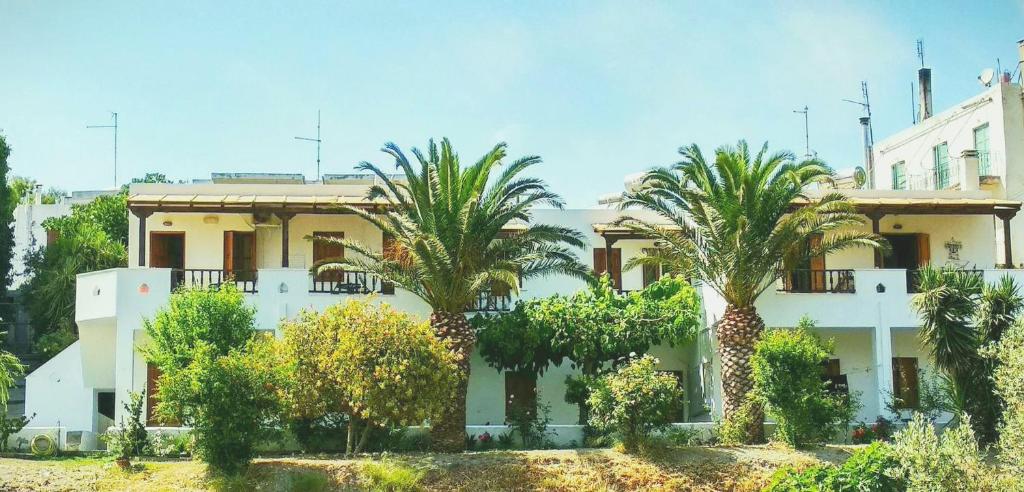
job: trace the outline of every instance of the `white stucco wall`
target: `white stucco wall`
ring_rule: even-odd
[[[38,368],[26,377],[26,416],[33,416],[29,425],[36,427],[61,427],[68,431],[94,430],[97,422],[96,401],[94,389],[85,385],[82,376],[82,360],[80,345],[77,341]]]

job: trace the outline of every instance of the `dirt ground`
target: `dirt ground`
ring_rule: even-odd
[[[0,458],[0,491],[65,491],[162,490],[178,492],[212,490],[422,490],[456,491],[511,490],[517,491],[540,490],[590,491],[621,490],[698,490],[703,491],[760,490],[774,470],[786,464],[806,466],[823,461],[842,462],[850,453],[850,447],[826,447],[811,451],[797,451],[767,446],[741,447],[684,447],[664,449],[646,456],[627,455],[608,449],[480,452],[455,455],[409,454],[342,459],[336,456],[278,457],[257,459],[244,478],[231,481],[208,478],[203,464],[189,460],[138,460],[130,472],[121,472],[109,458],[60,458],[41,460],[16,457]],[[383,465],[389,471],[382,473],[376,465]]]

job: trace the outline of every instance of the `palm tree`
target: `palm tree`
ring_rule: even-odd
[[[659,248],[628,263],[630,267],[640,264],[663,264],[678,271],[687,272],[713,289],[726,301],[727,307],[717,328],[718,350],[722,365],[723,413],[728,420],[743,406],[752,388],[750,357],[765,325],[754,305],[760,294],[787,272],[812,257],[824,255],[855,245],[879,247],[884,241],[876,235],[849,229],[865,222],[841,193],[826,193],[820,199],[810,200],[803,191],[811,184],[831,181],[832,170],[816,158],[797,162],[791,152],[769,154],[766,143],[756,155],[751,154],[745,141],[740,141],[736,147],[722,146],[715,151],[713,162],[708,162],[696,144],[680,148],[682,161],[668,168],[653,169],[645,175],[638,190],[626,193],[621,207],[637,207],[654,212],[664,224],[624,217],[618,222],[659,243]],[[750,438],[756,441],[763,439],[763,410],[754,405]]]
[[[1014,323],[1024,308],[1024,300],[1016,283],[1007,275],[994,284],[986,284],[979,273],[955,268],[924,268],[918,274],[918,292],[911,302],[921,316],[923,323],[919,338],[947,382],[947,397],[956,413],[970,415],[970,422],[981,442],[990,443],[998,439],[997,426],[1001,418],[1002,403],[997,393],[992,376],[997,361],[983,355],[984,348],[999,342],[1003,335]]]
[[[539,179],[519,176],[542,160],[536,156],[523,157],[502,168],[507,146],[500,142],[473,165],[463,168],[447,138],[438,147],[432,139],[425,154],[414,148],[415,164],[394,144],[389,143],[381,150],[393,157],[401,178],[389,175],[373,164],[362,162],[357,168],[375,173],[381,184],[371,187],[366,198],[386,202],[382,212],[370,212],[357,207],[344,208],[371,223],[393,239],[396,247],[390,252],[377,251],[355,240],[327,238],[316,239],[336,243],[358,254],[313,266],[319,271],[348,268],[370,272],[420,297],[433,309],[429,320],[437,336],[450,342],[464,374],[451,405],[439,421],[430,425],[434,449],[453,452],[465,449],[466,397],[471,355],[477,338],[464,313],[480,294],[496,289],[517,293],[520,281],[550,274],[563,274],[588,279],[589,273],[569,247],[583,247],[583,234],[568,228],[531,223],[532,209],[541,203],[561,209],[564,202]]]

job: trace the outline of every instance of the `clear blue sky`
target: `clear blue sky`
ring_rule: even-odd
[[[156,170],[174,178],[208,177],[211,171],[299,172],[314,176],[314,145],[293,140],[293,135],[312,136],[317,108],[323,110],[324,172],[349,172],[359,160],[387,163],[378,149],[387,140],[405,147],[424,145],[429,137],[450,136],[464,160],[473,160],[497,141],[508,141],[512,155],[540,154],[546,162],[536,171],[574,206],[591,206],[598,193],[620,190],[623,175],[675,161],[678,146],[695,142],[707,149],[741,138],[803,153],[803,121],[793,110],[809,105],[812,149],[838,169],[861,163],[859,108],[840,99],[859,99],[861,79],[870,82],[877,139],[911,123],[910,82],[916,77],[915,39],[924,38],[927,64],[934,68],[935,106],[940,110],[979,91],[975,75],[1001,58],[1004,68],[1017,62],[1016,41],[1024,36],[1024,4],[1020,1],[945,2],[780,2],[776,5],[713,6],[666,2],[383,2],[344,3],[198,2],[56,2],[0,0],[0,126],[13,148],[13,171],[68,190],[111,187],[111,134],[84,126],[109,123],[109,111],[120,112],[119,168],[122,180]]]

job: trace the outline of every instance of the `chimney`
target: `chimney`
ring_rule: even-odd
[[[921,67],[918,72],[919,76],[919,121],[923,121],[932,116],[932,104],[931,69]]]
[[[1019,60],[1018,67],[1024,66],[1024,39],[1018,40],[1018,46]],[[1024,79],[1024,72],[1020,76],[1023,81]]]
[[[960,189],[963,191],[975,191],[979,189],[980,180],[979,175],[979,154],[977,150],[973,149],[966,149],[961,152],[962,164]]]
[[[870,117],[859,117],[859,121],[862,127],[864,152],[864,161],[867,178],[866,189],[874,189],[873,149],[872,151],[870,136]]]
[[[42,205],[42,190],[43,188],[42,184],[36,184],[33,195],[33,201],[35,205]]]

